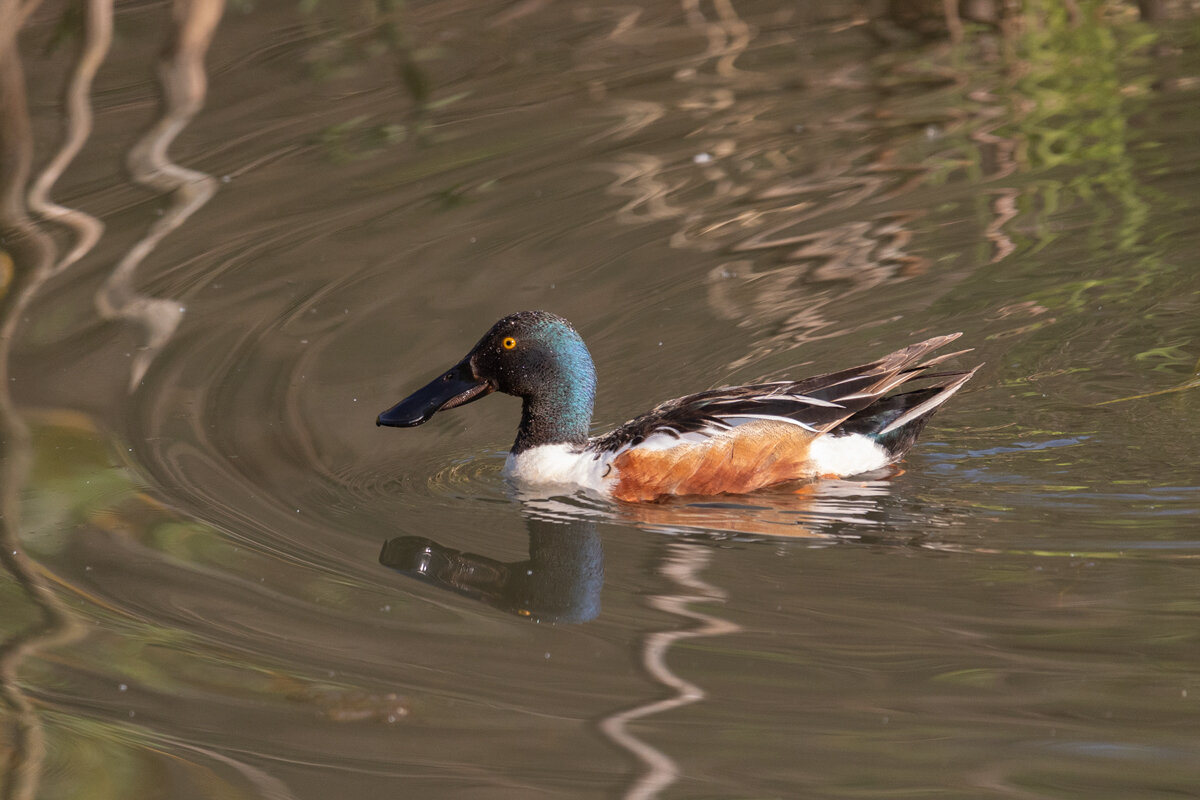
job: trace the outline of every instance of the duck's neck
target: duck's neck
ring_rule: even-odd
[[[595,373],[589,357],[585,370],[581,367],[559,376],[548,388],[523,398],[522,418],[511,453],[518,454],[533,447],[552,444],[566,444],[581,447],[586,444],[593,411],[595,388]]]

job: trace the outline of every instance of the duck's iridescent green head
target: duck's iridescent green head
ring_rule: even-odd
[[[565,319],[545,311],[528,311],[509,315],[496,323],[463,360],[435,380],[378,416],[377,425],[412,427],[428,421],[437,411],[462,406],[496,390],[520,397],[524,400],[520,427],[513,453],[543,444],[561,443],[584,444],[593,409],[596,377],[593,362],[581,337]]]

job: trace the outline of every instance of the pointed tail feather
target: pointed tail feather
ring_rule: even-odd
[[[964,350],[925,358],[933,351],[959,338],[961,332],[935,337],[908,346],[885,356],[878,361],[829,376],[837,379],[812,394],[820,394],[823,399],[836,403],[845,409],[845,413],[816,428],[822,432],[838,429],[863,414],[875,419],[879,411],[891,411],[897,404],[880,405],[887,393],[908,382],[936,376],[925,374],[925,370],[970,350]],[[930,406],[935,409],[943,400]],[[856,420],[860,423],[851,427],[860,427],[863,420]],[[957,377],[961,372],[947,373]],[[907,412],[907,405],[900,410]]]
[[[922,380],[932,379],[934,383],[925,387],[878,398],[832,430],[833,436],[857,434],[869,437],[886,450],[893,461],[898,460],[913,446],[932,414],[961,388],[980,368],[982,364],[969,370],[926,374],[912,377]]]
[[[929,415],[958,391],[983,365],[982,363],[970,370],[962,373],[955,379],[942,385],[939,392],[909,409],[892,421],[878,433],[879,437],[898,429],[920,417]]]

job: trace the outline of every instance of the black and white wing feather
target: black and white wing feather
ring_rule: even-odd
[[[663,434],[677,438],[692,434],[709,436],[752,420],[771,420],[796,425],[816,435],[828,432],[883,398],[887,393],[909,381],[920,378],[936,379],[928,390],[944,385],[952,393],[970,376],[968,372],[929,373],[930,368],[966,350],[925,359],[928,354],[957,339],[961,334],[955,333],[929,339],[894,352],[874,362],[797,381],[784,381],[715,389],[664,402],[652,410],[589,442],[588,449],[600,452],[610,452],[637,446],[652,435]]]

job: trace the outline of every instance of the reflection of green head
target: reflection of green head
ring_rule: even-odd
[[[553,522],[529,518],[529,560],[509,563],[445,547],[425,537],[401,536],[386,542],[379,558],[381,564],[423,581],[480,601],[509,613],[540,622],[563,623],[585,622],[599,615],[604,573],[604,561],[601,541],[592,520]]]

